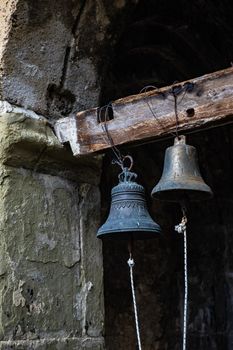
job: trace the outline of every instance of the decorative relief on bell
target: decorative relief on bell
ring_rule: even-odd
[[[132,201],[127,201],[119,203],[112,203],[112,209],[114,209],[118,210],[122,208],[124,209],[125,208],[130,208],[135,209],[135,208],[143,210],[147,209],[146,203],[134,202],[131,200]]]
[[[123,168],[122,173],[118,176],[119,180],[119,184],[112,189],[112,197],[111,206],[108,218],[98,231],[97,237],[103,239],[107,238],[124,239],[140,239],[155,238],[161,231],[160,227],[151,217],[148,211],[145,198],[145,190],[140,184],[136,183],[137,174],[130,172],[128,168]]]

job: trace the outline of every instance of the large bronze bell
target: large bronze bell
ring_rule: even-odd
[[[204,181],[200,173],[197,156],[196,148],[186,144],[186,140],[185,136],[180,136],[176,138],[175,137],[174,146],[168,147],[166,151],[163,171],[162,176],[158,184],[152,189],[152,197],[162,200],[182,202],[188,200],[201,200],[210,198],[213,194],[209,186]]]
[[[123,168],[123,172],[118,176],[119,180],[119,184],[113,188],[111,193],[112,197],[110,212],[106,221],[99,229],[97,233],[97,237],[103,239],[107,238],[122,239],[142,239],[155,238],[161,231],[160,226],[154,222],[148,212],[145,197],[145,189],[134,180],[138,177],[134,172],[130,172],[128,168]]]

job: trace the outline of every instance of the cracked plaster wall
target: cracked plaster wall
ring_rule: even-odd
[[[96,240],[96,232],[99,222],[99,203],[100,199],[98,186],[101,161],[96,159],[83,162],[74,159],[59,143],[48,126],[44,121],[33,120],[21,114],[10,113],[1,115],[0,120],[0,231],[1,235],[0,250],[0,349],[38,349],[42,350],[103,349],[103,319],[104,315],[103,300],[101,243]]]

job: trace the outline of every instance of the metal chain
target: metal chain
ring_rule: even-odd
[[[134,310],[135,319],[136,331],[137,336],[138,348],[140,350],[142,350],[141,343],[140,333],[138,317],[137,307],[135,291],[134,283],[133,272],[134,263],[134,259],[130,258],[128,261],[128,263],[130,270],[130,276],[131,286],[133,302]]]
[[[187,320],[188,300],[188,271],[187,252],[187,234],[186,230],[187,218],[185,214],[184,214],[181,222],[179,225],[175,226],[175,230],[179,233],[182,233],[184,238],[184,285],[185,289],[184,294],[184,305],[183,324],[183,350],[186,350],[187,330]]]

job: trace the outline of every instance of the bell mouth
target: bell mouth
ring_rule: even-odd
[[[156,190],[152,192],[152,197],[163,201],[173,202],[194,201],[198,201],[211,199],[213,196],[213,194],[210,188],[208,188],[204,190],[184,189],[173,189],[167,190],[163,189],[159,190]]]
[[[149,239],[157,237],[158,233],[161,233],[161,227],[157,223],[153,221],[151,217],[147,216],[146,220],[141,218],[137,219],[128,218],[120,219],[120,214],[118,217],[113,219],[110,217],[100,228],[97,233],[97,237],[103,239],[107,238],[118,239],[128,240],[132,238],[136,240],[139,239]]]
[[[97,238],[104,240],[112,239],[119,240],[131,240],[131,239],[135,240],[139,240],[156,239],[161,234],[161,230],[159,226],[158,225],[158,229],[154,231],[128,231],[130,232],[124,231],[112,231],[100,233],[97,234]]]

